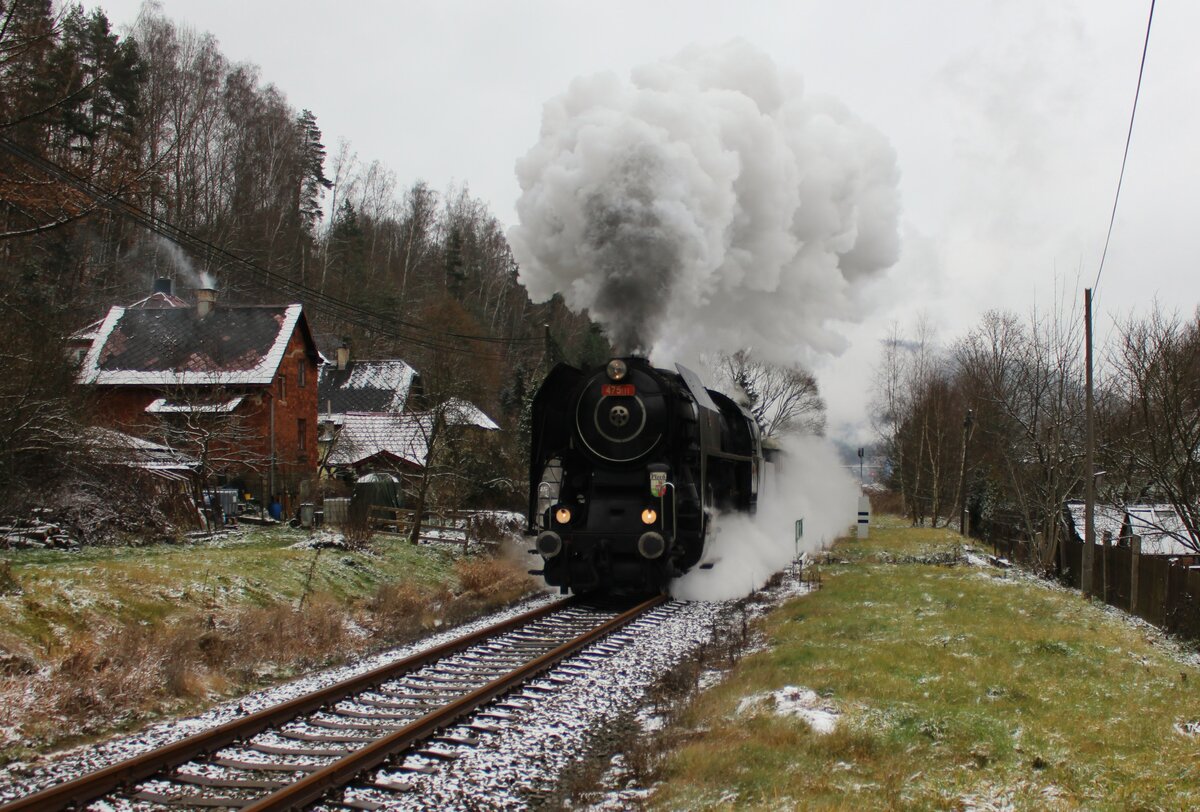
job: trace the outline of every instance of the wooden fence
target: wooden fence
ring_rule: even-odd
[[[1171,558],[1143,554],[1135,557],[1127,541],[1125,546],[1114,544],[1109,546],[1097,545],[1092,574],[1092,594],[1107,603],[1136,615],[1169,632],[1200,640],[1200,556]],[[981,524],[974,536],[993,548],[995,553],[1016,564],[1028,567],[1033,564],[1032,545],[1022,537],[1019,525],[1014,522],[995,521]],[[1059,561],[1055,562],[1057,578],[1075,588],[1082,589],[1082,568],[1083,542],[1068,538],[1064,543],[1065,570],[1059,571]],[[1136,583],[1136,600],[1133,592]]]
[[[1194,556],[1171,558],[1165,556],[1135,555],[1130,547],[1097,545],[1092,574],[1092,594],[1107,603],[1135,614],[1168,631],[1200,640],[1200,557]],[[1068,565],[1067,580],[1071,585],[1082,589],[1082,558],[1084,543],[1069,538],[1066,543]]]
[[[471,511],[445,511],[438,514],[426,514],[421,524],[419,542],[461,543],[465,551],[476,535],[474,525],[476,514]],[[369,521],[376,532],[395,535],[407,536],[411,533],[415,512],[411,510],[378,506],[371,506],[369,510]]]

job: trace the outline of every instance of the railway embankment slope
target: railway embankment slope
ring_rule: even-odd
[[[199,539],[189,544],[0,552],[0,748],[0,765],[16,760],[33,762],[54,749],[137,729],[154,720],[195,712],[229,697],[277,683],[319,667],[345,663],[368,652],[414,639],[514,602],[538,588],[516,561],[474,550],[465,555],[461,543],[411,545],[402,538],[378,535],[368,542],[349,545],[336,533],[264,528]]]
[[[884,517],[867,541],[841,540],[822,566],[822,589],[789,601],[758,621],[762,647],[739,663],[720,684],[702,694],[682,713],[680,724],[660,734],[668,752],[657,768],[659,782],[649,802],[656,808],[1005,809],[1187,809],[1200,807],[1200,664],[1194,650],[1167,639],[1154,628],[1055,585],[1014,570],[995,567],[963,547],[954,532],[911,527]]]

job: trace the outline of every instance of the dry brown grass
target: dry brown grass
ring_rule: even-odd
[[[373,629],[378,639],[394,643],[415,639],[427,631],[434,628],[444,615],[452,596],[448,589],[411,582],[383,583],[368,604],[364,624]]]
[[[504,604],[509,603],[526,594],[534,587],[534,582],[518,563],[501,557],[484,556],[484,557],[465,558],[456,562],[454,568],[464,594],[483,600],[490,605]]]
[[[340,662],[369,650],[416,639],[434,629],[453,625],[500,606],[511,604],[537,587],[515,562],[487,557],[464,559],[453,564],[459,587],[410,581],[383,583],[369,599],[351,603],[320,593],[311,594],[297,607],[293,601],[220,610],[183,612],[166,619],[119,622],[98,615],[87,623],[88,632],[75,634],[50,653],[31,651],[17,638],[0,631],[0,763],[46,749],[87,740],[105,732],[130,728],[158,714],[196,710],[206,703],[316,667]],[[372,632],[366,636],[352,632],[356,626]]]

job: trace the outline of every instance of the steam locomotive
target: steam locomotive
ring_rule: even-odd
[[[665,591],[670,580],[697,566],[712,566],[704,561],[706,533],[716,511],[755,512],[764,460],[759,428],[750,414],[729,397],[704,387],[697,375],[681,365],[673,371],[651,367],[647,359],[636,357],[612,358],[606,365],[586,371],[561,363],[550,372],[533,400],[528,531],[536,536],[536,551],[545,562],[541,573],[548,584],[574,593],[651,594]]]

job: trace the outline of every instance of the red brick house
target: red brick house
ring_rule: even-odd
[[[195,305],[175,301],[111,308],[104,319],[76,336],[91,338],[80,368],[79,382],[94,389],[100,421],[120,430],[156,439],[200,459],[203,477],[238,486],[262,499],[272,494],[307,499],[317,467],[317,384],[320,357],[301,305],[217,305],[214,291],[201,289]]]

